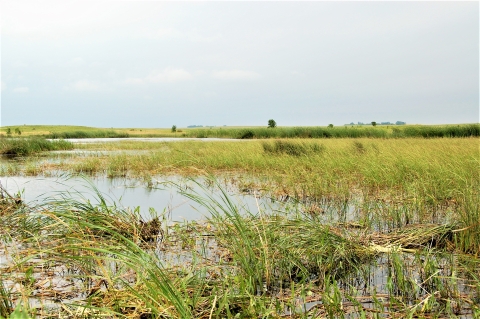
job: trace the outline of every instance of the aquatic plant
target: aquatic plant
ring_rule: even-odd
[[[26,156],[44,151],[63,150],[68,150],[73,149],[73,144],[67,141],[62,140],[58,141],[50,141],[45,139],[39,138],[4,138],[0,140],[0,154],[14,156]]]
[[[82,131],[77,131],[53,132],[46,136],[49,138],[54,139],[82,138],[126,138],[130,135],[126,132],[119,132],[112,130],[94,130]]]

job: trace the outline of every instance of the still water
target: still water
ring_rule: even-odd
[[[12,195],[21,197],[23,201],[30,205],[40,203],[46,199],[68,197],[83,200],[89,200],[93,203],[99,202],[95,191],[95,187],[103,195],[109,204],[132,209],[139,207],[142,217],[147,219],[151,216],[150,211],[152,207],[157,213],[163,213],[173,221],[190,220],[198,220],[210,215],[204,207],[182,195],[182,192],[197,193],[203,197],[214,196],[218,198],[220,194],[219,190],[209,186],[206,179],[191,180],[179,177],[159,177],[149,184],[136,179],[120,178],[109,178],[103,177],[87,179],[80,177],[35,177],[12,176],[8,177],[0,177],[1,185]],[[266,198],[259,198],[251,194],[242,194],[231,185],[225,184],[221,188],[227,191],[230,199],[240,207],[255,214],[259,209],[270,211],[280,209],[283,204]]]
[[[161,138],[86,138],[80,139],[76,138],[66,139],[64,140],[79,144],[96,143],[105,143],[126,141],[147,142],[171,142],[194,141],[206,141],[210,142],[213,141],[244,142],[249,140],[243,139],[217,138],[174,138],[165,137]]]

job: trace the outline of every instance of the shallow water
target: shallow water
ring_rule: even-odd
[[[143,218],[148,220],[151,216],[150,211],[152,207],[157,213],[163,213],[173,221],[202,219],[209,214],[204,207],[182,195],[182,191],[204,194],[209,193],[219,196],[219,192],[210,188],[207,192],[207,186],[201,186],[204,181],[197,179],[198,184],[193,181],[179,177],[159,177],[155,179],[148,185],[144,182],[135,179],[98,177],[89,179],[91,184],[85,179],[81,177],[32,177],[15,176],[11,177],[0,177],[1,185],[12,195],[17,194],[27,203],[33,204],[38,203],[47,198],[53,198],[66,195],[78,199],[84,198],[95,203],[99,200],[94,191],[95,187],[107,200],[111,204],[134,209],[138,207]],[[281,209],[284,204],[279,202],[274,202],[270,199],[264,198],[256,198],[254,194],[242,194],[238,192],[230,185],[224,185],[224,188],[233,199],[235,203],[253,213],[257,212],[258,208],[270,210]]]
[[[247,141],[244,139],[239,139],[217,138],[176,138],[165,137],[161,138],[93,138],[77,139],[79,138],[64,139],[73,143],[83,144],[88,143],[101,143],[116,142],[125,141],[158,142],[171,142],[194,141],[224,141],[228,142],[237,141],[235,142]]]

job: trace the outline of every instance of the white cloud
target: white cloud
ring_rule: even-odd
[[[257,72],[251,71],[234,69],[232,70],[227,70],[215,71],[212,73],[212,77],[217,79],[224,80],[235,80],[246,81],[255,80],[259,78],[260,78],[260,74],[256,73]]]
[[[27,87],[16,87],[18,88],[14,88],[13,91],[15,93],[27,93],[29,92],[29,88]]]
[[[161,71],[155,71],[150,74],[144,78],[129,78],[125,80],[125,84],[134,84],[155,83],[171,83],[176,82],[187,81],[193,79],[192,74],[187,71],[183,69],[166,68],[165,70]]]
[[[68,88],[71,89],[78,91],[98,91],[101,89],[101,85],[98,81],[80,80],[69,85]]]

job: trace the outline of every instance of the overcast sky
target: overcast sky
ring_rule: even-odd
[[[44,124],[61,124],[106,127],[163,127],[197,125],[266,125],[271,117],[281,126],[342,124],[360,121],[405,121],[413,124],[470,123],[479,121],[479,2],[190,2],[1,0],[1,125]]]

